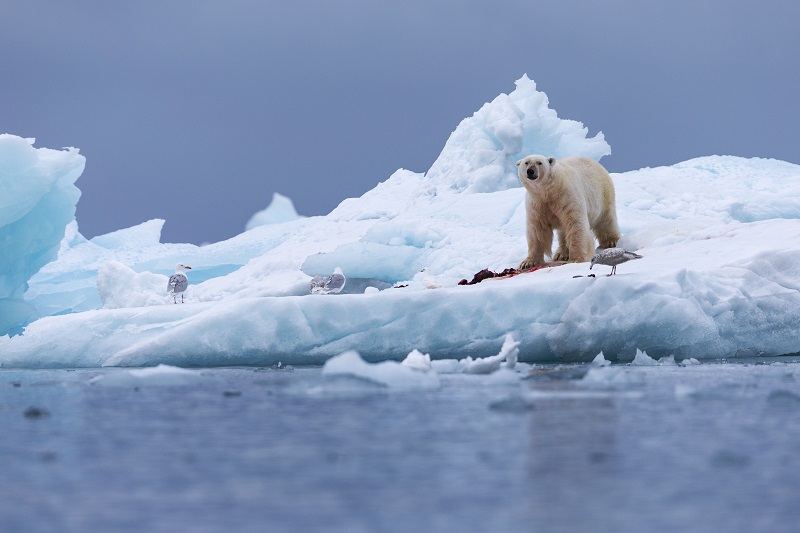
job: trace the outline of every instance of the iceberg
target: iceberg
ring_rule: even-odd
[[[359,198],[346,199],[329,214],[258,225],[231,239],[205,246],[160,243],[160,220],[88,240],[81,237],[73,220],[63,221],[48,264],[27,263],[14,297],[37,314],[14,323],[25,332],[0,338],[0,366],[21,368],[127,366],[320,365],[342,354],[355,351],[364,362],[402,361],[413,351],[428,355],[435,369],[438,361],[475,361],[496,356],[511,333],[519,363],[590,362],[601,352],[608,362],[632,362],[640,352],[657,361],[693,362],[741,356],[782,355],[800,352],[795,324],[800,323],[800,166],[788,162],[730,156],[707,156],[663,167],[613,174],[622,239],[618,245],[643,255],[643,259],[625,264],[614,277],[589,277],[589,264],[569,264],[463,287],[457,282],[485,268],[498,272],[517,265],[526,255],[524,192],[517,182],[514,159],[528,151],[601,157],[610,151],[601,134],[589,139],[583,124],[558,118],[531,80],[523,77],[511,93],[497,98],[460,123],[427,173],[399,170]],[[174,306],[157,293],[178,261],[193,265],[186,304]],[[329,274],[337,265],[359,291],[322,297],[309,294],[309,282],[315,274]],[[430,291],[422,281],[422,268],[441,286]]]
[[[56,258],[68,223],[73,220],[80,191],[74,184],[83,171],[86,159],[74,148],[55,150],[34,147],[35,139],[27,139],[8,134],[0,134],[0,261],[0,334],[15,332],[28,320],[40,316],[35,307],[23,299],[30,277],[46,264]]]

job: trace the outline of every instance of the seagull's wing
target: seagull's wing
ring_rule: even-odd
[[[624,249],[620,248],[611,248],[606,250],[608,259],[612,259],[617,260],[623,258],[626,253]]]
[[[335,273],[328,277],[325,284],[325,288],[327,291],[336,292],[340,291],[344,287],[346,280],[343,274]]]
[[[172,292],[176,293],[185,291],[188,286],[188,278],[183,274],[177,273],[170,276],[168,283],[168,292]]]

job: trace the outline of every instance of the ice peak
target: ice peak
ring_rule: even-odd
[[[285,196],[275,192],[269,205],[265,209],[254,214],[250,219],[246,225],[246,231],[262,225],[274,224],[292,221],[302,217],[297,212],[291,199]]]
[[[432,196],[447,192],[494,192],[518,186],[515,164],[519,158],[532,153],[541,153],[557,157],[580,155],[597,160],[612,152],[602,133],[587,139],[588,129],[580,122],[558,118],[555,110],[549,108],[548,95],[537,90],[535,82],[525,74],[515,82],[516,88],[509,94],[501,94],[460,123],[446,143],[440,155],[427,172],[427,193]]]

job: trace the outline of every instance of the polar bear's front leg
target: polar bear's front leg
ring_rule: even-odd
[[[549,254],[552,248],[553,230],[552,228],[539,225],[534,225],[529,222],[526,233],[528,246],[528,257],[520,263],[519,270],[527,270],[544,264],[544,257],[545,253]]]
[[[594,239],[588,224],[588,219],[581,220],[576,220],[569,226],[570,230],[566,234],[565,238],[567,243],[568,255],[567,261],[572,262],[588,262],[592,257],[594,250]]]
[[[570,256],[567,238],[565,232],[560,227],[557,231],[558,239],[559,244],[555,253],[553,256],[553,261],[568,261]]]

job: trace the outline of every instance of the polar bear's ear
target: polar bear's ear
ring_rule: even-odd
[[[556,159],[552,157],[548,159],[549,163],[549,164],[551,167],[555,165],[556,161]]]
[[[519,167],[522,161],[522,159],[518,160],[516,163],[516,167]]]

